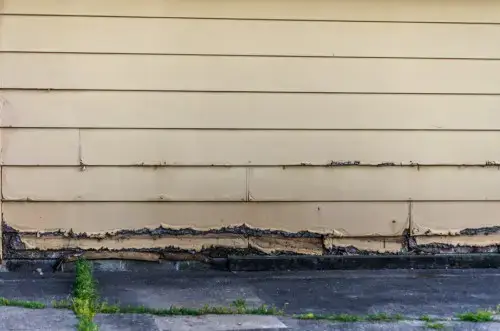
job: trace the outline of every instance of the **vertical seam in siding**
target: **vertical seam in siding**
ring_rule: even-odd
[[[245,169],[245,201],[250,201],[250,190],[249,185],[250,169],[251,168],[247,167]]]
[[[408,233],[410,237],[413,233],[413,202],[410,198],[408,201]]]

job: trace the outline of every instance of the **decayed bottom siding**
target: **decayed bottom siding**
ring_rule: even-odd
[[[207,255],[250,254],[303,254],[312,255],[333,254],[398,253],[402,247],[401,235],[408,227],[408,205],[404,202],[316,202],[290,203],[274,202],[270,203],[222,202],[193,203],[189,202],[149,203],[105,202],[101,203],[89,202],[19,202],[5,201],[4,219],[6,256],[19,256],[26,252],[41,251],[40,256],[48,256],[56,251],[105,250],[133,250],[163,252],[177,251],[200,252]],[[37,255],[24,254],[29,257]],[[397,238],[388,240],[382,238]]]
[[[167,259],[190,259],[194,256],[223,257],[234,254],[243,255],[259,254],[264,255],[289,254],[327,255],[419,254],[497,252],[500,241],[500,227],[495,225],[494,215],[500,206],[498,202],[416,202],[380,203],[360,202],[322,203],[169,203],[84,203],[8,202],[4,203],[4,257],[9,258],[48,258],[81,251],[150,252]],[[445,212],[470,210],[469,214],[464,212],[456,230],[429,230],[422,232],[415,230],[425,228]],[[479,207],[488,207],[480,219],[469,217],[473,211],[483,210]],[[442,225],[452,225],[450,215]],[[435,223],[434,228],[444,227]]]
[[[500,253],[500,233],[496,233],[492,234],[454,235],[420,236],[414,237],[415,241],[414,240],[415,246],[411,248],[418,253],[435,254],[452,254],[487,253]]]
[[[68,253],[88,251],[134,251],[148,253],[154,252],[164,259],[175,260],[192,259],[196,256],[209,258],[214,257],[226,257],[230,255],[266,255],[289,254],[324,255],[362,255],[385,254],[429,254],[452,253],[499,253],[500,233],[439,236],[412,236],[407,235],[387,237],[359,237],[355,238],[316,234],[308,232],[290,233],[241,227],[229,228],[207,231],[200,231],[189,229],[174,230],[162,228],[158,229],[126,230],[114,234],[108,233],[90,236],[85,234],[55,232],[49,233],[20,232],[4,224],[4,252],[6,258],[25,257],[35,258],[60,257]]]
[[[165,253],[188,252],[195,254],[199,253],[213,257],[219,257],[234,254],[235,250],[239,254],[262,254],[266,255],[283,254],[300,254],[315,255],[338,254],[373,254],[396,253],[401,252],[405,244],[403,236],[387,237],[343,238],[304,231],[293,233],[281,231],[250,228],[245,226],[223,228],[206,231],[202,231],[191,229],[171,229],[161,228],[153,229],[121,230],[114,233],[104,233],[89,235],[84,233],[62,232],[27,232],[17,230],[4,223],[4,246],[7,258],[27,252],[37,251],[44,256],[43,252],[101,250],[123,251],[130,250]]]
[[[3,213],[5,223],[20,231],[27,232],[44,232],[57,230],[87,234],[114,233],[123,229],[154,229],[160,227],[174,229],[190,228],[195,230],[206,231],[228,227],[236,227],[244,224],[251,228],[275,230],[296,233],[307,230],[314,233],[325,234],[334,234],[340,237],[399,236],[408,228],[408,203],[404,202],[243,202],[138,202],[19,202],[5,201]]]

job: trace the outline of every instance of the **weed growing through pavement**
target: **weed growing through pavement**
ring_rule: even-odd
[[[52,308],[59,309],[72,309],[72,304],[70,300],[61,300],[57,301],[52,301],[51,306]]]
[[[445,327],[446,326],[442,323],[436,322],[426,322],[425,327],[429,329],[439,330],[443,330]]]
[[[71,301],[67,300],[53,301],[50,307],[58,309],[72,309],[79,320],[77,327],[78,331],[98,331],[98,327],[93,321],[96,312],[97,294],[95,281],[92,275],[92,269],[90,263],[85,260],[78,260],[76,263],[76,272],[73,293],[73,297]],[[48,308],[45,304],[40,302],[0,298],[0,306],[11,306],[35,309],[39,309]]]
[[[162,316],[187,316],[243,314],[250,315],[275,315],[280,316],[285,315],[284,310],[273,306],[263,305],[256,307],[249,307],[244,299],[237,299],[228,306],[212,306],[206,305],[200,308],[191,308],[174,306],[164,309],[151,308],[142,306],[121,306],[99,301],[95,279],[92,274],[92,266],[87,260],[81,259],[76,262],[76,273],[73,292],[73,298],[69,300],[54,301],[48,306],[41,302],[23,300],[0,298],[0,306],[9,306],[36,309],[41,309],[49,307],[59,309],[73,309],[78,319],[78,331],[98,331],[98,327],[93,321],[95,314],[99,313],[110,314],[124,313],[147,314]],[[295,318],[305,320],[321,320],[346,323],[353,322],[395,322],[405,320],[416,320],[399,314],[378,313],[366,315],[336,314],[321,314],[307,313],[292,316]],[[493,310],[479,310],[475,312],[468,312],[457,314],[456,318],[461,321],[472,322],[492,322],[495,314],[500,314],[500,304]],[[425,328],[440,330],[446,328],[441,319],[434,319],[424,314],[419,320],[425,322]]]
[[[473,322],[488,322],[493,321],[493,312],[485,310],[478,310],[475,312],[468,312],[457,314],[458,319],[462,321]]]
[[[403,315],[399,314],[395,314],[391,315],[386,313],[378,313],[374,314],[371,314],[366,316],[366,320],[368,321],[383,322],[389,322],[400,321],[405,319]]]
[[[148,314],[160,316],[198,316],[211,314],[218,315],[243,314],[252,315],[284,315],[284,311],[272,306],[263,305],[256,307],[248,307],[244,299],[238,299],[232,303],[229,307],[219,306],[212,306],[206,305],[200,308],[192,308],[173,306],[164,309],[158,308],[151,308],[143,306],[126,306],[112,305],[105,302],[99,303],[96,308],[96,312],[108,314],[125,313],[144,314]]]
[[[43,303],[35,301],[20,300],[14,299],[8,299],[1,297],[0,298],[0,306],[6,306],[19,307],[33,309],[41,309],[46,308],[46,305]]]
[[[97,299],[96,283],[92,274],[92,266],[87,260],[79,259],[76,263],[76,273],[73,292],[72,308],[79,321],[77,328],[78,331],[98,331],[98,326],[92,321],[96,313]]]

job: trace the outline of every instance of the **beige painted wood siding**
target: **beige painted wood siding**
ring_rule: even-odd
[[[416,235],[458,234],[463,229],[495,226],[500,206],[500,45],[500,4],[495,0],[434,0],[181,0],[4,0],[0,20],[0,92],[2,209],[5,223],[22,231],[70,230],[92,233],[158,226],[204,230],[239,225],[294,232],[307,230],[330,235],[328,245],[358,244],[377,248],[379,238],[360,244],[358,237],[401,237],[406,228]]]
[[[355,56],[360,57],[485,58],[500,58],[498,45],[489,41],[500,39],[500,29],[495,25],[459,25],[407,23],[394,28],[394,24],[389,22],[308,22],[286,21],[222,20],[177,19],[173,18],[158,19],[142,18],[133,19],[125,18],[95,17],[91,21],[86,17],[7,16],[3,21],[3,31],[15,30],[16,34],[5,33],[2,42],[5,48],[14,51],[69,52],[161,54],[201,54],[214,55],[223,54],[337,57]],[[454,35],[461,35],[463,39],[453,38]],[[140,40],[140,43],[131,43],[130,40]],[[463,47],[463,40],[467,40],[467,47]],[[71,32],[61,34],[61,30]]]

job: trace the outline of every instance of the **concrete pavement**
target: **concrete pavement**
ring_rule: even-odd
[[[469,269],[465,270],[401,270],[351,271],[278,272],[236,273],[207,271],[167,272],[158,271],[144,272],[95,272],[102,301],[124,305],[141,305],[153,308],[168,308],[173,305],[191,307],[227,305],[237,299],[244,299],[250,307],[265,304],[285,308],[287,314],[305,313],[324,314],[343,313],[357,315],[376,313],[401,314],[416,319],[424,315],[448,319],[458,313],[496,307],[500,302],[500,269]],[[312,330],[425,330],[425,323],[418,321],[406,321],[395,323],[335,323],[319,321],[302,321],[287,317],[265,316],[212,316],[190,317],[181,316],[161,317],[148,315],[119,314],[115,315],[98,315],[95,320],[100,326],[100,330],[140,331],[175,330],[183,331],[196,330],[226,331],[231,330]],[[0,296],[12,299],[35,300],[47,303],[71,297],[72,273],[35,273],[0,273]],[[0,307],[0,330],[74,330],[76,320],[70,311],[49,309],[35,310],[13,307]],[[445,323],[448,330],[500,330],[500,323],[494,322],[477,324],[453,321]]]

